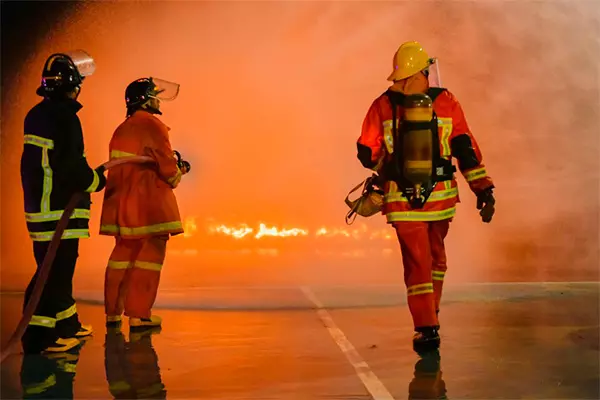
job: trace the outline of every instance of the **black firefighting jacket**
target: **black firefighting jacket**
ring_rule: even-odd
[[[33,241],[50,241],[60,218],[71,196],[77,192],[85,192],[84,196],[77,206],[62,237],[64,239],[89,237],[90,193],[102,190],[106,181],[104,175],[89,167],[85,157],[82,127],[77,113],[83,106],[76,101],[69,99],[54,100],[46,98],[31,109],[25,118],[24,127],[24,147],[21,160],[21,178],[24,197],[25,214],[28,230]]]

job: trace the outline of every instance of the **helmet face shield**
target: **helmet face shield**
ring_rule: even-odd
[[[152,77],[151,80],[155,85],[152,91],[149,93],[150,97],[156,98],[162,101],[171,101],[175,100],[178,96],[180,85],[176,83],[157,78]]]
[[[42,73],[42,82],[36,93],[41,96],[64,96],[65,93],[73,91],[81,85],[83,80],[94,73],[95,69],[95,63],[92,57],[86,52],[82,50],[76,50],[62,53],[55,53],[48,57],[45,63]]]
[[[87,77],[92,75],[95,71],[96,67],[94,59],[86,52],[82,50],[76,50],[72,51],[63,53],[71,59],[77,69],[79,73],[82,77]]]

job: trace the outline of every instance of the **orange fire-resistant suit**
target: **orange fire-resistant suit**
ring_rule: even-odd
[[[447,267],[444,240],[448,232],[450,222],[455,214],[456,205],[459,201],[457,183],[452,175],[452,179],[438,182],[422,209],[413,209],[394,181],[387,181],[384,186],[385,194],[383,212],[388,222],[394,226],[401,248],[408,302],[415,328],[435,326],[439,326],[437,315],[440,303],[443,282]],[[483,165],[481,152],[469,128],[461,107],[455,96],[445,89],[433,101],[433,110],[437,116],[440,153],[441,159],[450,160],[454,157],[458,160],[459,169],[473,192],[477,194],[493,186],[492,181]],[[391,103],[385,92],[373,102],[364,120],[361,134],[358,140],[359,159],[367,167],[379,172],[383,160],[390,158],[390,153],[393,149],[392,112]],[[402,107],[397,110],[398,128],[401,123]]]
[[[110,159],[131,156],[151,156],[156,164],[124,164],[109,170],[102,211],[100,234],[115,236],[116,244],[108,262],[105,278],[105,311],[109,320],[114,317],[116,321],[124,311],[126,316],[137,318],[150,318],[159,285],[160,274],[166,254],[166,246],[169,236],[184,233],[177,202],[173,190],[180,182],[182,174],[173,155],[168,133],[169,128],[149,112],[139,110],[125,120],[115,131],[109,145]]]

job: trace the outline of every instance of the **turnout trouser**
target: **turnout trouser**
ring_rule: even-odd
[[[430,222],[397,222],[393,223],[400,244],[404,269],[404,278],[407,289],[407,301],[413,320],[415,328],[435,326],[439,325],[436,311],[439,310],[445,273],[447,268],[444,241],[449,229],[450,219]]]
[[[115,246],[109,260],[105,275],[104,293],[105,297],[105,313],[109,318],[119,316],[124,312],[126,316],[138,318],[150,318],[153,305],[155,301],[159,285],[161,270],[165,259],[168,236],[157,236],[140,239],[125,239],[117,236]]]
[[[56,339],[74,337],[81,327],[78,316],[75,302],[72,291],[73,290],[72,281],[78,256],[79,239],[63,239],[60,243],[38,305],[22,339],[23,347],[26,352],[38,352],[43,350],[54,343]],[[33,242],[34,254],[37,265],[37,269],[26,290],[23,309],[27,305],[49,246],[51,242]]]

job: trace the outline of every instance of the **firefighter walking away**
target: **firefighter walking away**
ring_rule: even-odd
[[[92,169],[85,159],[82,127],[77,113],[83,106],[77,101],[85,77],[94,73],[95,61],[84,50],[50,55],[44,66],[41,84],[36,93],[44,99],[28,112],[24,122],[24,146],[21,161],[21,173],[26,221],[38,270],[40,269],[59,220],[72,195],[77,192],[87,193],[77,206],[64,232],[38,305],[22,338],[25,353],[62,352],[77,346],[80,338],[92,334],[91,326],[81,325],[72,293],[72,281],[78,255],[79,239],[89,237],[88,223],[90,216],[90,193],[102,190],[106,181],[102,171]],[[38,275],[37,271],[26,289],[24,305],[28,303]]]
[[[166,255],[166,247],[170,236],[184,233],[174,190],[179,184],[183,175],[190,171],[190,164],[180,158],[179,153],[173,151],[169,139],[169,128],[154,115],[163,115],[160,110],[161,100],[175,100],[179,91],[178,84],[155,78],[142,78],[131,83],[126,89],[125,96],[127,111],[126,119],[115,131],[109,145],[110,159],[133,156],[148,156],[154,159],[154,163],[142,164],[124,164],[109,170],[107,177],[107,183],[102,210],[100,234],[115,237],[115,246],[109,259],[105,274],[104,296],[107,327],[120,326],[123,314],[128,317],[130,329],[145,329],[161,325],[161,318],[151,313],[158,289],[161,271]]]
[[[456,159],[460,171],[477,199],[477,207],[484,223],[490,222],[494,213],[494,185],[483,164],[481,151],[468,125],[459,102],[449,90],[440,87],[438,62],[429,56],[418,42],[408,42],[401,45],[394,56],[392,73],[387,80],[394,83],[372,103],[363,122],[362,131],[357,143],[358,157],[363,166],[376,172],[384,191],[383,213],[396,231],[401,249],[408,303],[414,324],[413,349],[418,352],[425,352],[440,347],[438,316],[444,278],[447,270],[444,242],[459,201],[457,183],[454,176],[456,169],[451,160]]]

